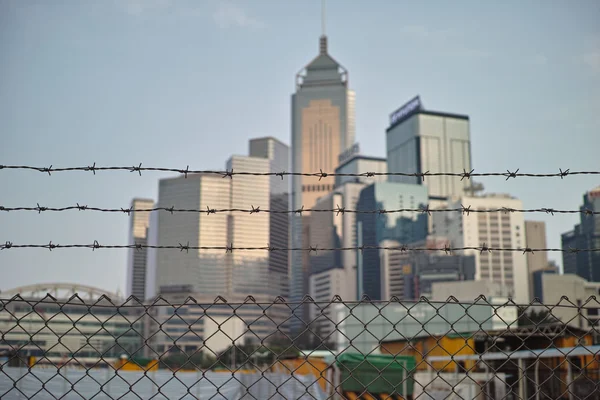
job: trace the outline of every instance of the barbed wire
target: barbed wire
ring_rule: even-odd
[[[284,251],[305,251],[316,254],[320,251],[353,251],[378,250],[399,251],[404,253],[409,252],[422,252],[426,251],[435,252],[444,252],[448,254],[459,251],[469,251],[469,250],[489,253],[497,251],[504,252],[519,252],[525,253],[548,252],[575,253],[586,252],[600,252],[600,248],[571,248],[566,249],[558,248],[530,248],[526,247],[508,248],[489,247],[484,243],[480,246],[452,247],[448,245],[439,248],[431,247],[389,246],[369,245],[342,247],[327,247],[321,248],[317,246],[299,247],[278,247],[270,245],[254,247],[236,247],[232,244],[228,246],[200,246],[190,245],[189,240],[186,245],[179,243],[176,245],[157,245],[139,244],[117,245],[102,245],[96,240],[91,244],[56,244],[51,241],[46,244],[15,244],[11,241],[7,241],[2,245],[0,245],[0,250],[24,248],[34,248],[47,249],[51,251],[55,249],[65,249],[80,248],[96,250],[97,249],[134,249],[138,250],[147,249],[171,249],[183,251],[196,250],[219,250],[231,253],[236,250],[245,251],[267,251],[271,252]]]
[[[91,172],[95,175],[99,171],[121,171],[136,172],[141,176],[142,171],[167,172],[181,173],[187,178],[187,174],[209,174],[218,175],[224,178],[232,178],[236,175],[257,176],[276,176],[280,177],[289,176],[317,177],[320,179],[328,177],[360,177],[393,176],[415,177],[423,180],[427,177],[443,176],[458,177],[462,180],[474,177],[489,177],[494,176],[507,178],[506,180],[519,177],[550,178],[558,177],[562,179],[567,176],[576,175],[600,175],[600,171],[575,171],[559,168],[559,172],[553,173],[522,173],[519,168],[511,172],[508,168],[505,172],[491,172],[477,173],[473,170],[460,172],[432,172],[428,171],[420,173],[395,172],[340,173],[319,171],[314,173],[294,172],[257,172],[226,170],[190,170],[188,165],[185,169],[177,168],[149,167],[143,167],[141,163],[131,166],[96,166],[95,162],[90,166],[64,167],[56,168],[51,165],[47,167],[41,167],[25,165],[0,165],[0,169],[23,170],[30,170],[50,174],[54,172],[71,172],[76,171]]]
[[[204,209],[198,208],[155,207],[149,208],[104,208],[77,204],[72,206],[56,207],[46,207],[38,204],[34,207],[21,206],[15,207],[0,206],[0,211],[8,212],[13,211],[54,212],[62,212],[75,210],[111,213],[121,213],[129,215],[136,212],[154,212],[163,211],[171,213],[204,213],[208,214],[229,213],[235,212],[253,214],[265,213],[276,214],[294,214],[326,212],[340,214],[348,213],[361,214],[388,214],[409,212],[418,213],[428,213],[453,212],[465,214],[476,213],[543,213],[552,215],[557,214],[581,214],[589,216],[600,215],[600,211],[594,211],[590,209],[570,210],[561,210],[552,208],[516,209],[507,207],[484,209],[472,209],[471,205],[467,206],[462,205],[458,208],[432,208],[428,206],[417,208],[380,209],[370,210],[349,209],[338,206],[330,209],[304,208],[304,206],[295,210],[286,210],[264,209],[258,206],[251,205],[251,208],[212,208],[208,206]]]

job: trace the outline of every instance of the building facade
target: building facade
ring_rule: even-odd
[[[566,250],[563,254],[563,260],[564,274],[568,273],[575,274],[590,282],[600,282],[600,253],[596,252],[580,252],[574,253],[567,250],[571,249],[585,249],[600,248],[600,215],[588,213],[585,211],[596,212],[600,212],[600,185],[583,195],[583,204],[580,208],[581,211],[579,224],[575,226],[574,230],[566,233],[562,235],[562,248]]]
[[[338,164],[338,156],[354,142],[355,131],[354,112],[354,94],[348,87],[348,72],[328,54],[327,38],[323,35],[320,39],[320,53],[296,76],[296,90],[291,99],[291,129],[292,171],[306,173],[334,171]],[[315,176],[292,176],[291,203],[292,209],[311,208],[318,198],[332,190],[335,182],[332,176],[323,177]],[[308,291],[308,282],[306,274],[309,270],[307,252],[292,252],[290,263],[290,300],[299,301]],[[293,215],[291,219],[291,247],[305,247],[309,228],[304,226],[308,212],[303,215]],[[296,319],[291,323],[300,330],[300,321]],[[301,308],[298,312],[300,319],[305,309]]]
[[[480,280],[478,281],[469,281],[441,282],[433,283],[431,299],[435,301],[445,301],[450,297],[454,297],[460,302],[473,302],[482,295],[492,304],[496,304],[504,302],[512,295],[513,289],[496,282],[492,282],[488,280]]]
[[[268,213],[217,212],[213,213],[199,213],[192,217],[185,213],[159,213],[157,242],[159,246],[187,245],[203,247],[203,249],[178,252],[171,249],[156,249],[155,292],[159,293],[183,286],[196,293],[226,296],[236,293],[246,295],[273,297],[274,288],[264,284],[269,281],[269,250],[236,250],[228,253],[220,249],[207,249],[206,247],[224,247],[232,245],[239,248],[266,247],[270,238]],[[159,182],[159,207],[170,207],[190,209],[243,209],[269,205],[269,176],[254,176],[238,175],[233,179],[224,179],[219,175],[199,174],[187,174],[189,176],[164,179]],[[244,156],[232,156],[225,167],[238,171],[269,172],[269,159]]]
[[[346,294],[348,290],[348,278],[345,270],[341,268],[335,268],[312,274],[310,278],[310,295],[317,304],[312,305],[309,309],[309,320],[312,325],[311,329],[323,340],[327,341],[335,333],[336,312],[334,307],[327,303],[331,302],[334,296],[339,296],[343,299],[347,298]]]
[[[543,287],[543,276],[546,274],[558,274],[559,272],[558,268],[554,267],[545,267],[547,268],[537,270],[531,273],[532,285],[533,289],[532,294],[532,300],[538,299],[542,303],[544,302]]]
[[[387,160],[384,158],[373,157],[356,154],[345,160],[336,168],[335,173],[338,174],[366,174],[371,172],[376,173],[387,173]],[[373,176],[362,176],[358,177],[352,176],[335,176],[335,187],[340,186],[347,182],[370,184],[376,182],[386,181],[387,177],[384,175],[377,175]]]
[[[265,158],[269,160],[269,172],[274,173],[289,171],[290,165],[290,150],[288,145],[273,137],[264,137],[249,140],[249,157]],[[270,191],[272,195],[277,195],[289,193],[290,181],[288,176],[280,177],[275,175],[270,177]]]
[[[289,306],[281,304],[260,303],[261,299],[257,299],[258,304],[246,301],[245,295],[233,294],[227,298],[228,303],[216,301],[214,296],[186,291],[191,288],[182,287],[172,292],[165,292],[160,295],[170,303],[183,305],[177,308],[161,301],[149,310],[144,326],[144,337],[148,339],[145,354],[148,358],[160,354],[173,354],[182,353],[189,356],[200,352],[212,357],[225,350],[235,343],[236,345],[266,343],[286,339],[282,325],[289,316]],[[190,296],[195,302],[187,300]]]
[[[431,111],[425,110],[419,97],[417,96],[390,115],[390,125],[386,131],[387,162],[389,172],[399,172],[419,174],[427,172],[445,172],[460,173],[471,170],[471,154],[469,117],[465,115]],[[429,176],[424,180],[419,177],[403,176],[390,176],[388,181],[427,185],[431,200],[444,200],[451,196],[462,196],[470,184],[469,179],[461,180],[451,176]]]
[[[405,211],[397,213],[357,213],[357,234],[362,239],[358,242],[358,246],[378,246],[385,240],[394,240],[403,244],[409,244],[426,238],[428,230],[428,213],[419,213]],[[409,208],[414,209],[424,208],[428,201],[426,187],[419,185],[389,182],[378,182],[365,187],[361,192],[357,205],[358,210],[385,210]],[[382,299],[380,279],[381,275],[381,259],[379,249],[365,249],[357,255],[359,259],[357,272],[358,288],[358,296],[365,294],[372,299]]]
[[[381,264],[381,299],[390,299],[393,295],[402,300],[417,300],[422,297],[432,298],[432,284],[442,282],[473,281],[475,274],[475,263],[474,256],[469,256],[454,254],[447,255],[436,251],[412,252],[408,253],[380,250]],[[381,245],[385,247],[398,247],[401,243],[391,240],[385,240]]]
[[[525,221],[525,238],[526,247],[541,249],[547,248],[546,235],[546,226],[544,221]],[[538,270],[546,268],[548,265],[548,261],[547,252],[537,252],[533,253],[529,253],[526,255],[529,272],[532,273]]]
[[[448,205],[451,208],[471,207],[472,210],[479,210],[484,212],[440,213],[433,213],[433,221],[432,228],[435,235],[448,237],[452,247],[480,247],[485,246],[493,248],[524,248],[526,244],[525,239],[525,221],[522,213],[492,212],[486,212],[485,210],[506,208],[523,209],[522,201],[507,195],[490,194],[476,197],[464,197],[450,201]],[[461,253],[475,256],[476,267],[475,280],[488,280],[512,288],[512,296],[516,301],[527,304],[530,300],[529,275],[527,269],[527,259],[521,252],[503,251],[485,251],[467,250]]]
[[[343,224],[343,214],[329,211],[327,210],[334,210],[338,206],[343,203],[341,193],[333,192],[317,200],[313,207],[313,211],[310,216],[310,227],[311,225],[309,244],[317,247],[317,252],[310,254],[310,263],[311,267],[310,274],[318,274],[326,271],[330,269],[343,268],[342,259],[342,251],[338,250],[318,252],[318,248],[338,248],[342,247]]]
[[[587,301],[592,297],[597,298],[600,293],[600,283],[596,282],[589,282],[579,276],[572,274],[566,274],[562,275],[554,274],[543,274],[542,279],[543,295],[544,303],[551,306],[562,305],[552,308],[552,315],[560,320],[564,323],[579,328],[589,330],[592,326],[598,329],[600,318],[600,309],[596,300]]]
[[[237,249],[229,254],[232,267],[231,273],[232,293],[237,293],[243,295],[264,295],[271,299],[280,294],[276,293],[278,286],[271,286],[276,282],[270,282],[269,268],[269,250],[245,250]],[[268,213],[249,213],[231,212],[228,216],[228,243],[238,247],[264,247],[269,244],[270,236],[270,221]],[[253,206],[268,205],[270,201],[270,176],[259,176],[237,175],[234,179],[230,179],[230,207],[234,209],[247,209]],[[266,173],[270,171],[270,163],[268,159],[255,157],[234,155],[228,160],[226,166],[228,170],[257,172]],[[269,285],[264,284],[269,281]]]
[[[290,248],[289,235],[289,214],[285,213],[289,208],[289,202],[290,180],[288,176],[282,176],[271,175],[270,180],[270,190],[269,209],[276,212],[268,214],[269,222],[269,245],[278,248]],[[289,171],[289,146],[273,137],[263,137],[249,140],[249,156],[254,157],[269,159],[269,172],[275,174],[280,172]],[[288,275],[289,261],[289,251],[275,251],[269,253],[269,282],[271,283],[273,296],[282,296],[288,299],[289,293],[289,280]]]
[[[158,248],[156,252],[155,285],[155,293],[161,293],[170,291],[183,285],[191,287],[190,291],[215,295],[227,295],[233,291],[231,272],[232,262],[230,254],[220,250],[203,249],[199,250],[179,251]],[[210,247],[222,247],[230,244],[230,226],[232,222],[231,216],[225,213],[200,213],[192,217],[186,213],[158,213],[157,246],[184,245]],[[216,209],[231,208],[231,180],[215,175],[201,174],[188,174],[187,178],[183,176],[159,180],[158,206],[188,209]]]
[[[546,226],[544,221],[525,221],[525,247],[536,249],[543,249],[547,248],[546,233]],[[535,297],[534,292],[534,274],[538,271],[547,269],[549,264],[547,251],[540,251],[542,252],[526,253],[527,266],[530,277],[530,294]]]
[[[3,297],[9,298],[18,294],[24,300],[16,300],[3,304],[3,311],[0,315],[0,332],[3,332],[0,342],[0,354],[9,354],[17,350],[23,360],[28,356],[34,356],[40,364],[58,364],[68,357],[76,357],[78,364],[89,366],[97,366],[115,362],[123,354],[130,355],[143,350],[144,344],[139,332],[143,332],[143,307],[136,307],[139,303],[132,301],[126,303],[131,307],[120,307],[124,300],[117,295],[98,288],[72,283],[51,283],[26,286],[3,291]],[[79,297],[73,298],[76,293]],[[50,293],[54,298],[49,298]]]
[[[146,297],[147,254],[147,249],[140,250],[134,249],[129,249],[128,254],[128,263],[126,289],[126,296],[128,297],[132,295],[143,301]],[[141,211],[132,211],[130,215],[129,245],[140,245],[144,246],[148,245],[148,234],[151,212]],[[154,206],[154,200],[136,198],[132,200],[131,209],[137,210],[144,209],[152,209]]]

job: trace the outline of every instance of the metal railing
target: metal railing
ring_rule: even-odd
[[[598,328],[600,304],[594,296],[577,305],[565,297],[557,304],[530,303],[522,306],[509,300],[499,302],[480,297],[470,302],[426,300],[404,301],[395,298],[385,301],[370,300],[344,301],[337,296],[324,303],[306,296],[300,303],[291,303],[282,298],[266,303],[251,297],[235,302],[191,296],[184,300],[160,296],[147,303],[132,297],[123,303],[103,296],[93,302],[75,295],[68,299],[57,299],[51,296],[35,299],[18,296],[0,300],[0,398],[5,399],[312,399],[600,399],[600,332]],[[303,306],[310,310],[299,331],[290,332],[288,322]]]

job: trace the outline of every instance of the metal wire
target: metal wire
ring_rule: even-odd
[[[317,177],[320,179],[328,177],[360,177],[393,176],[415,177],[423,180],[427,177],[444,176],[460,177],[461,180],[476,177],[488,177],[492,176],[503,177],[507,179],[521,177],[544,178],[565,177],[575,175],[600,175],[600,171],[573,171],[560,169],[555,173],[522,173],[518,169],[511,171],[507,169],[506,172],[495,172],[475,173],[474,169],[460,173],[452,172],[432,172],[428,171],[421,173],[393,172],[338,173],[321,171],[312,173],[292,172],[253,172],[228,170],[230,171],[210,170],[190,170],[188,165],[185,169],[177,168],[147,167],[142,167],[142,163],[132,166],[98,166],[94,163],[90,166],[54,168],[52,164],[48,167],[41,167],[25,165],[0,165],[0,169],[15,170],[30,170],[50,174],[54,172],[65,172],[80,171],[91,172],[95,175],[99,171],[123,171],[136,172],[141,176],[142,171],[171,172],[183,174],[186,178],[188,174],[211,174],[231,178],[237,175],[262,176],[276,176],[280,177],[289,176]]]
[[[453,297],[442,303],[424,299],[409,301],[401,299],[344,301],[339,297],[317,301],[307,296],[300,303],[290,303],[279,297],[274,302],[258,301],[250,295],[242,302],[229,302],[221,296],[211,300],[189,297],[183,302],[160,296],[147,302],[131,297],[124,301],[102,296],[92,301],[73,294],[69,299],[58,299],[48,295],[41,297],[14,296],[0,301],[0,399],[105,398],[109,399],[150,398],[181,399],[477,399],[556,399],[563,398],[599,400],[600,396],[600,353],[597,309],[600,304],[594,296],[582,304],[563,297],[559,302],[518,305],[509,300],[498,304],[481,296],[471,302],[460,302]],[[297,331],[291,332],[287,323],[305,305],[311,311]]]
[[[153,245],[141,244],[119,245],[103,245],[96,241],[90,244],[56,244],[51,241],[46,244],[16,244],[8,240],[4,245],[0,245],[0,250],[32,248],[47,249],[51,251],[57,249],[66,249],[85,248],[94,250],[101,249],[170,249],[183,251],[196,250],[221,250],[227,253],[231,253],[236,250],[261,251],[278,252],[276,251],[306,251],[310,253],[317,253],[320,251],[350,251],[383,250],[405,252],[444,252],[448,254],[460,251],[474,250],[481,253],[488,252],[519,252],[532,254],[539,252],[582,253],[588,253],[599,252],[600,248],[575,248],[571,247],[567,249],[557,248],[511,248],[489,247],[484,243],[480,246],[464,247],[451,247],[447,245],[441,248],[429,247],[391,246],[368,245],[344,247],[326,247],[322,248],[317,246],[299,247],[278,247],[269,245],[258,247],[236,247],[232,244],[229,246],[199,246],[178,243],[177,245]]]
[[[517,209],[504,207],[487,209],[471,209],[471,205],[458,208],[431,208],[427,207],[415,208],[382,209],[372,210],[356,210],[338,206],[332,209],[301,208],[297,210],[271,210],[252,205],[250,209],[238,208],[226,208],[218,209],[207,206],[206,209],[165,207],[139,208],[103,208],[77,204],[72,206],[56,207],[41,206],[38,202],[35,207],[8,207],[0,205],[0,211],[10,212],[15,211],[31,211],[39,213],[45,212],[86,211],[113,213],[120,213],[128,215],[134,212],[157,212],[162,211],[171,213],[199,213],[214,214],[235,212],[253,214],[265,213],[278,214],[296,214],[305,212],[316,213],[333,213],[337,215],[346,213],[363,214],[389,214],[409,212],[432,214],[430,213],[451,212],[466,214],[475,213],[529,213],[562,214],[580,214],[588,216],[600,215],[600,211],[594,211],[589,209],[571,210],[562,210],[550,208],[524,209]]]

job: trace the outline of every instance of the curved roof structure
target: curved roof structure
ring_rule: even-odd
[[[60,282],[58,283],[44,283],[22,286],[7,290],[0,291],[0,298],[9,298],[18,294],[25,298],[42,298],[49,294],[58,299],[67,299],[77,293],[83,300],[95,300],[104,295],[108,297],[112,300],[118,300],[121,298],[118,294],[95,287],[77,283],[68,283]]]

